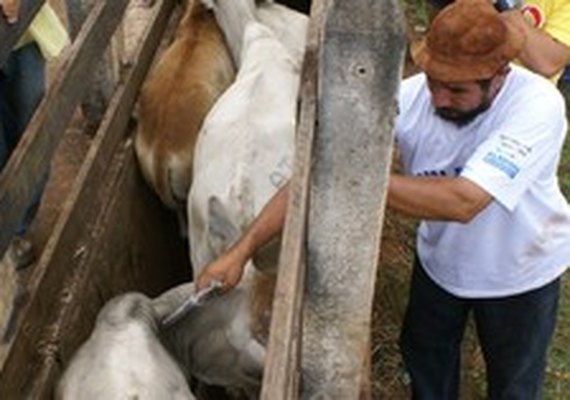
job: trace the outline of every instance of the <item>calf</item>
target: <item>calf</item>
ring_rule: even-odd
[[[236,290],[221,298],[208,294],[212,287],[196,296],[193,283],[178,285],[152,300],[140,293],[129,293],[112,298],[100,311],[93,331],[88,339],[73,356],[57,386],[55,400],[112,400],[135,399],[142,400],[169,399],[182,400],[194,399],[187,383],[195,376],[203,383],[222,386],[242,391],[252,398],[256,398],[261,380],[263,366],[264,348],[245,327],[249,322],[248,299],[244,291]],[[193,307],[177,317],[179,309],[191,295],[196,300]]]
[[[168,353],[159,340],[159,321],[171,310],[164,307],[165,299],[160,301],[161,305],[155,304],[143,294],[129,293],[115,298],[108,302],[99,313],[95,327],[90,337],[80,348],[73,358],[63,375],[56,389],[56,400],[122,400],[127,399],[150,400],[162,399],[167,400],[194,400],[184,376],[176,362]],[[175,307],[175,303],[171,298],[170,303]]]
[[[206,115],[216,100],[234,79],[235,71],[231,57],[212,13],[197,0],[189,0],[186,11],[178,27],[175,39],[165,52],[143,86],[139,102],[139,125],[135,140],[135,149],[140,166],[145,178],[165,204],[178,212],[181,222],[185,221],[185,206],[192,176],[192,163],[196,138]]]
[[[221,386],[234,392],[243,393],[247,398],[254,399],[258,398],[265,356],[265,348],[249,328],[251,321],[248,293],[244,290],[239,289],[220,297],[215,297],[200,305],[192,308],[180,319],[162,330],[161,335],[164,344],[176,358],[188,380],[195,377],[203,384]],[[187,284],[175,288],[156,299],[171,309],[173,304],[180,304],[179,296],[186,292],[186,296],[193,294],[191,287]],[[170,296],[174,292],[178,292],[177,296]]]

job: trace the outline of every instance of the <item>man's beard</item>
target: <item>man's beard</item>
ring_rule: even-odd
[[[462,111],[446,107],[435,108],[435,113],[440,117],[445,120],[453,123],[459,127],[465,126],[472,122],[477,116],[489,109],[491,102],[487,99],[481,102],[479,106],[467,111]]]

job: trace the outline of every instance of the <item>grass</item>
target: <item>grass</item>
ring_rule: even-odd
[[[570,399],[570,281],[566,273],[562,280],[562,285],[557,327],[549,353],[548,365],[546,373],[544,392],[544,400],[561,400]],[[558,175],[560,186],[567,200],[570,201],[570,129],[569,129],[563,149],[560,162]],[[567,107],[567,115],[570,124],[570,83],[567,83],[561,90],[565,95]]]

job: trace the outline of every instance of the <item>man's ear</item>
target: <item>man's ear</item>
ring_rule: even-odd
[[[510,72],[511,68],[509,64],[508,64],[504,66],[495,74],[496,75],[492,78],[491,83],[489,88],[489,92],[495,94],[498,90],[502,85],[507,76]]]

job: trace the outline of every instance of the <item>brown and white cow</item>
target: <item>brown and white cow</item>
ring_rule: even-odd
[[[139,98],[139,125],[135,140],[135,149],[141,169],[145,178],[168,207],[178,211],[181,222],[185,221],[185,205],[192,177],[192,164],[196,139],[205,117],[217,99],[235,79],[235,69],[232,60],[212,12],[204,7],[199,0],[188,0],[185,13],[177,29],[174,41],[166,50],[144,84]]]

